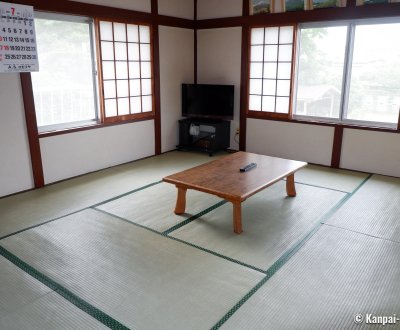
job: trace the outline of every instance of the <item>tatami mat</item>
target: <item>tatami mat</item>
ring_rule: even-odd
[[[297,197],[291,198],[286,196],[285,182],[281,181],[247,199],[242,205],[242,216],[243,232],[239,236],[233,232],[232,217],[232,204],[228,203],[171,233],[172,236],[240,261],[260,269],[266,270],[289,248],[310,231],[328,211],[347,195],[341,192],[313,187],[299,184],[296,185]]]
[[[366,234],[400,242],[400,179],[377,175],[375,175],[365,183],[365,184],[327,223],[327,224],[359,232]]]
[[[175,215],[174,210],[177,197],[177,189],[174,185],[167,183],[161,183],[148,188],[96,207],[96,208],[158,231],[162,232],[178,224],[192,216],[214,205],[222,200],[215,196],[192,190],[188,190],[187,195],[187,202],[186,213],[181,215]]]
[[[51,292],[52,290],[42,284],[17,267],[9,261],[0,256],[0,319],[2,319],[6,314],[14,312],[28,304]]]
[[[389,316],[398,315],[400,308],[400,244],[378,239],[344,230],[327,226],[323,226],[284,267],[280,270],[268,281],[230,318],[225,323],[222,328],[227,329],[351,329],[369,328],[364,323],[360,325],[354,322],[354,315],[361,314],[364,318],[367,313],[379,316]],[[383,327],[389,329],[399,329],[399,324]],[[377,329],[376,325],[370,327]]]
[[[368,174],[366,173],[357,172],[339,169],[335,169],[331,168],[313,165],[308,165],[308,166],[295,173],[295,181],[301,183],[308,184],[321,187],[347,192],[352,192],[367,178]]]
[[[18,330],[25,329],[101,329],[105,328],[103,325],[47,287],[4,258],[0,257],[0,329],[14,329]]]
[[[199,153],[191,153],[172,152],[138,161],[89,174],[66,181],[47,186],[37,190],[27,192],[6,198],[0,200],[0,238],[34,225],[78,211],[117,196],[162,179],[166,175],[210,161],[210,156]]]
[[[207,329],[217,322],[224,313],[263,278],[263,274],[207,253],[126,222],[114,218],[99,211],[89,209],[2,240],[1,245],[21,259],[95,307],[103,311],[122,324],[135,329]]]
[[[14,330],[21,330],[25,329],[34,330],[76,329],[83,329],[87,330],[92,329],[110,329],[70,303],[55,292],[53,292],[37,300],[14,313],[9,314],[4,317],[0,318],[0,329]]]

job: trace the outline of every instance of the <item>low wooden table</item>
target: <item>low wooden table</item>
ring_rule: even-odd
[[[296,196],[294,177],[294,173],[308,164],[303,162],[261,155],[245,152],[237,152],[235,153],[208,163],[165,177],[163,181],[177,185],[178,193],[175,211],[176,214],[181,214],[185,212],[186,204],[186,193],[187,189],[193,189],[218,196],[232,203],[233,205],[233,222],[234,232],[238,234],[242,233],[241,208],[241,203],[251,196],[267,187],[286,177],[286,191],[288,196],[292,197]],[[250,163],[256,163],[257,167],[247,172],[240,172],[239,169]]]

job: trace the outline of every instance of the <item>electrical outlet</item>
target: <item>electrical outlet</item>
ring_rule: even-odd
[[[240,129],[238,128],[236,128],[236,134],[240,134]]]

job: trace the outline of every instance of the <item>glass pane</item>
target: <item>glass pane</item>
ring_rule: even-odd
[[[336,7],[337,5],[337,1],[335,0],[313,0],[313,7],[314,9],[321,8]]]
[[[291,11],[304,10],[304,0],[285,0],[285,7],[286,11]]]
[[[269,112],[275,112],[275,97],[271,96],[264,96],[263,98],[262,111]]]
[[[104,90],[104,98],[115,98],[116,96],[116,85],[114,80],[110,81],[105,81],[103,82]]]
[[[263,46],[251,46],[251,55],[250,60],[253,62],[262,62],[263,60]]]
[[[131,79],[136,78],[140,78],[140,66],[139,62],[129,62],[129,78]]]
[[[152,93],[152,88],[151,79],[142,79],[142,95],[151,95]]]
[[[262,78],[263,72],[263,64],[261,63],[250,63],[250,78]]]
[[[292,57],[292,45],[280,45],[279,48],[279,61],[291,61]]]
[[[264,78],[270,78],[275,79],[276,78],[277,70],[277,63],[265,63],[264,66]]]
[[[277,88],[276,95],[279,96],[289,96],[290,94],[290,80],[278,80],[277,83]]]
[[[126,61],[127,59],[127,50],[126,43],[123,43],[117,42],[113,45],[115,45],[115,60],[119,60]]]
[[[261,95],[262,93],[262,80],[260,79],[250,79],[250,83],[249,90],[250,94],[256,94]]]
[[[140,43],[150,43],[150,30],[149,26],[139,26]]]
[[[116,68],[116,78],[119,79],[128,79],[128,67],[127,62],[115,62]]]
[[[289,97],[277,97],[276,100],[276,112],[279,113],[285,113],[285,114],[289,112]]]
[[[111,22],[107,22],[101,21],[100,24],[100,32],[101,40],[106,40],[111,41],[113,40],[112,29],[112,24]]]
[[[114,40],[117,41],[126,42],[126,33],[125,24],[119,23],[114,23]]]
[[[278,66],[278,79],[290,79],[291,77],[291,63],[279,63]]]
[[[143,107],[142,111],[145,112],[151,112],[152,110],[152,96],[143,96],[142,99],[142,107]]]
[[[118,101],[118,115],[126,115],[130,113],[129,102],[129,98],[119,98]]]
[[[264,40],[264,28],[255,28],[251,30],[251,44],[253,45],[255,44],[262,45]]]
[[[394,24],[368,25],[356,26],[350,89],[347,115],[347,119],[391,123],[395,124],[398,120],[400,104],[400,44],[398,40],[400,33],[400,23]]]
[[[139,36],[138,31],[138,27],[139,26],[135,25],[128,24],[127,27],[128,42],[137,42],[139,41],[138,36]]]
[[[128,46],[128,59],[131,61],[138,61],[139,59],[139,44],[135,43],[129,43]]]
[[[114,62],[112,61],[103,61],[102,63],[102,67],[103,79],[115,79],[115,73]]]
[[[105,60],[114,60],[114,54],[113,43],[111,42],[101,42],[101,51],[102,59]]]
[[[264,79],[263,84],[263,95],[270,95],[274,96],[276,93],[276,80],[268,80]]]
[[[270,0],[251,0],[250,3],[250,13],[251,15],[269,13],[270,11]]]
[[[278,46],[274,45],[268,45],[270,46],[265,46],[265,50],[264,61],[268,61],[275,62],[277,61],[278,51]]]
[[[261,96],[251,95],[249,97],[249,110],[257,111],[261,111]]]
[[[279,42],[281,44],[289,44],[293,43],[293,28],[292,26],[288,26],[286,27],[280,27],[280,31]]]
[[[106,117],[110,117],[117,116],[117,108],[116,99],[114,99],[104,100],[105,104],[105,115]]]
[[[311,116],[335,118],[339,118],[340,110],[342,81],[343,79],[343,70],[347,33],[347,26],[335,26],[333,27],[305,28],[301,29],[300,40],[298,75],[296,109],[296,114]]]
[[[130,99],[131,113],[141,113],[141,98],[140,96],[138,97],[131,97]]]
[[[118,98],[123,97],[128,97],[129,95],[129,93],[128,80],[118,80],[117,83],[117,94]]]
[[[40,56],[40,71],[31,73],[37,122],[38,126],[59,124],[85,120],[91,120],[96,118],[96,111],[93,81],[93,67],[89,24],[35,18],[37,45]]]
[[[148,44],[141,44],[140,47],[140,59],[143,61],[149,61],[151,60],[150,45]]]
[[[137,96],[141,95],[141,89],[140,80],[138,79],[133,79],[135,80],[130,80],[130,96]]]
[[[270,28],[266,28],[265,35],[265,44],[278,44],[279,28],[277,27],[272,27]]]
[[[144,78],[151,78],[151,67],[150,62],[141,62],[141,77]]]

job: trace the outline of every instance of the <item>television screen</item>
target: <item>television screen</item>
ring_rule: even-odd
[[[198,84],[182,84],[182,115],[186,117],[199,117],[217,119],[233,119],[234,105],[234,85],[220,85]]]

